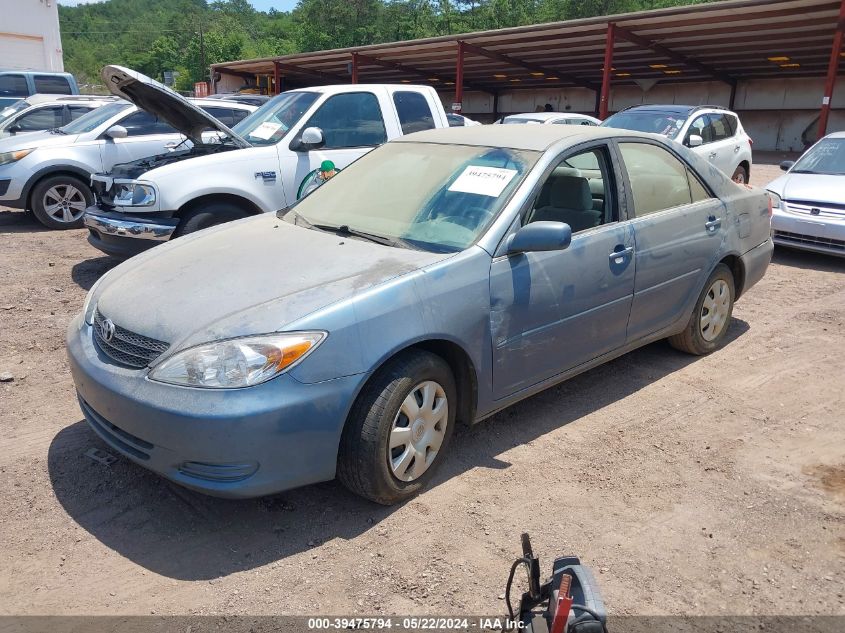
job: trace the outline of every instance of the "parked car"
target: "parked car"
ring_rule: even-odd
[[[9,136],[47,130],[61,127],[102,105],[115,102],[117,97],[108,96],[53,95],[38,94],[19,101],[10,106],[0,110],[0,137]]]
[[[534,113],[529,113],[509,115],[501,119],[501,124],[559,124],[597,126],[601,124],[600,120],[594,117],[587,115],[575,113],[545,112],[536,112]]]
[[[737,114],[719,106],[649,105],[628,107],[611,116],[601,124],[605,126],[660,134],[685,145],[710,162],[738,183],[748,183],[752,164],[752,140],[745,131]]]
[[[725,343],[734,302],[763,276],[772,255],[769,196],[762,190],[739,186],[686,148],[651,135],[598,127],[548,126],[480,126],[447,130],[432,130],[398,138],[359,159],[289,209],[216,227],[143,253],[106,273],[92,289],[66,334],[70,365],[84,415],[95,432],[118,453],[182,485],[217,496],[254,497],[337,477],[354,492],[379,503],[395,503],[419,491],[442,460],[456,422],[476,422],[530,395],[642,345],[667,337],[675,347],[693,354],[707,354]]]
[[[200,229],[294,204],[305,182],[324,161],[331,161],[336,169],[342,169],[378,145],[403,134],[448,125],[444,109],[435,90],[429,86],[347,84],[288,91],[277,96],[225,134],[232,140],[208,155],[202,148],[157,160],[122,164],[92,178],[98,202],[84,215],[91,245],[112,256],[127,257],[173,237],[185,235]],[[110,66],[103,70],[104,81],[115,94],[137,101],[143,99],[151,111],[180,113],[185,123],[180,130],[191,138],[191,128],[206,126],[201,113],[188,113],[184,98],[151,79],[122,67]]]
[[[79,94],[78,84],[72,74],[65,73],[11,70],[0,70],[0,109],[13,104],[17,101],[39,93],[50,94]]]
[[[465,116],[453,113],[447,113],[446,116],[450,127],[460,127],[481,125],[480,123]]]
[[[0,205],[31,210],[39,222],[50,228],[59,229],[79,228],[86,208],[94,203],[94,197],[90,187],[90,174],[110,169],[114,164],[163,154],[158,163],[181,154],[173,150],[191,144],[174,128],[185,123],[177,114],[162,110],[158,116],[122,100],[115,100],[57,129],[0,139]],[[189,106],[204,113],[204,128],[229,130],[213,117],[218,116],[230,122],[243,118],[255,110],[254,106],[231,102],[195,100]],[[224,144],[215,143],[194,151],[220,151]]]
[[[772,222],[774,244],[782,246],[845,257],[845,132],[837,132],[824,137],[805,152],[797,162],[785,161],[780,165],[787,173],[767,185],[774,207]]]

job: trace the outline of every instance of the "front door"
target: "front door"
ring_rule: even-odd
[[[512,254],[499,253],[492,261],[490,283],[494,398],[500,399],[568,370],[623,345],[634,286],[633,232],[628,221],[620,215],[620,179],[614,155],[606,145],[598,144],[571,150],[551,170],[514,228],[535,221],[567,222],[573,230],[572,244],[563,251]]]
[[[619,142],[619,147],[625,168],[633,205],[629,205],[636,244],[636,283],[628,328],[628,341],[634,341],[661,330],[685,317],[684,308],[697,296],[714,265],[725,234],[723,205],[719,199],[711,194],[692,170],[679,158],[663,147],[650,142]]]

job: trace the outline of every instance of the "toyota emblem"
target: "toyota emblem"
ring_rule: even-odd
[[[110,342],[114,337],[116,328],[113,322],[109,319],[104,319],[99,326],[101,338],[106,342]]]

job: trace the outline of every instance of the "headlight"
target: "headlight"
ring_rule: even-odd
[[[206,388],[239,388],[260,384],[295,366],[316,348],[328,336],[324,331],[282,333],[238,338],[200,345],[180,352],[153,368],[149,375],[152,380],[177,385]]]
[[[0,165],[4,165],[18,161],[25,157],[32,152],[36,148],[31,148],[29,149],[17,150],[9,152],[0,153]]]
[[[84,301],[82,311],[83,317],[83,321],[89,325],[93,323],[93,310],[96,306],[92,304],[92,300],[100,284],[108,273],[105,273],[96,281],[90,289]]]
[[[115,183],[115,187],[114,204],[118,206],[150,206],[154,204],[156,200],[155,190],[152,186],[135,183]]]
[[[784,206],[783,201],[779,195],[767,189],[767,193],[771,201],[771,205],[773,210],[783,210]]]

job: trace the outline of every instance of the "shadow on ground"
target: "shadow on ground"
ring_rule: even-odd
[[[103,275],[122,261],[108,256],[103,256],[82,261],[72,266],[71,274],[72,280],[80,287],[85,290],[90,290],[96,281]]]
[[[839,257],[806,251],[776,246],[773,257],[772,263],[796,268],[818,270],[828,272],[845,272],[845,257]]]
[[[51,230],[39,223],[32,215],[21,210],[11,210],[0,207],[0,233],[31,233],[46,232]]]
[[[259,499],[239,501],[216,499],[178,487],[122,457],[108,467],[83,455],[92,446],[114,453],[81,421],[68,426],[56,435],[49,448],[48,469],[55,495],[70,516],[106,546],[155,573],[186,580],[210,579],[262,566],[334,539],[349,540],[371,529],[396,509],[379,506],[352,495],[334,481]],[[511,464],[497,457],[511,448],[530,441],[626,397],[698,360],[659,342],[633,352],[536,395],[474,426],[457,428],[449,454],[430,485],[437,486],[472,468],[507,469]],[[734,318],[727,343],[743,335],[750,326]]]

